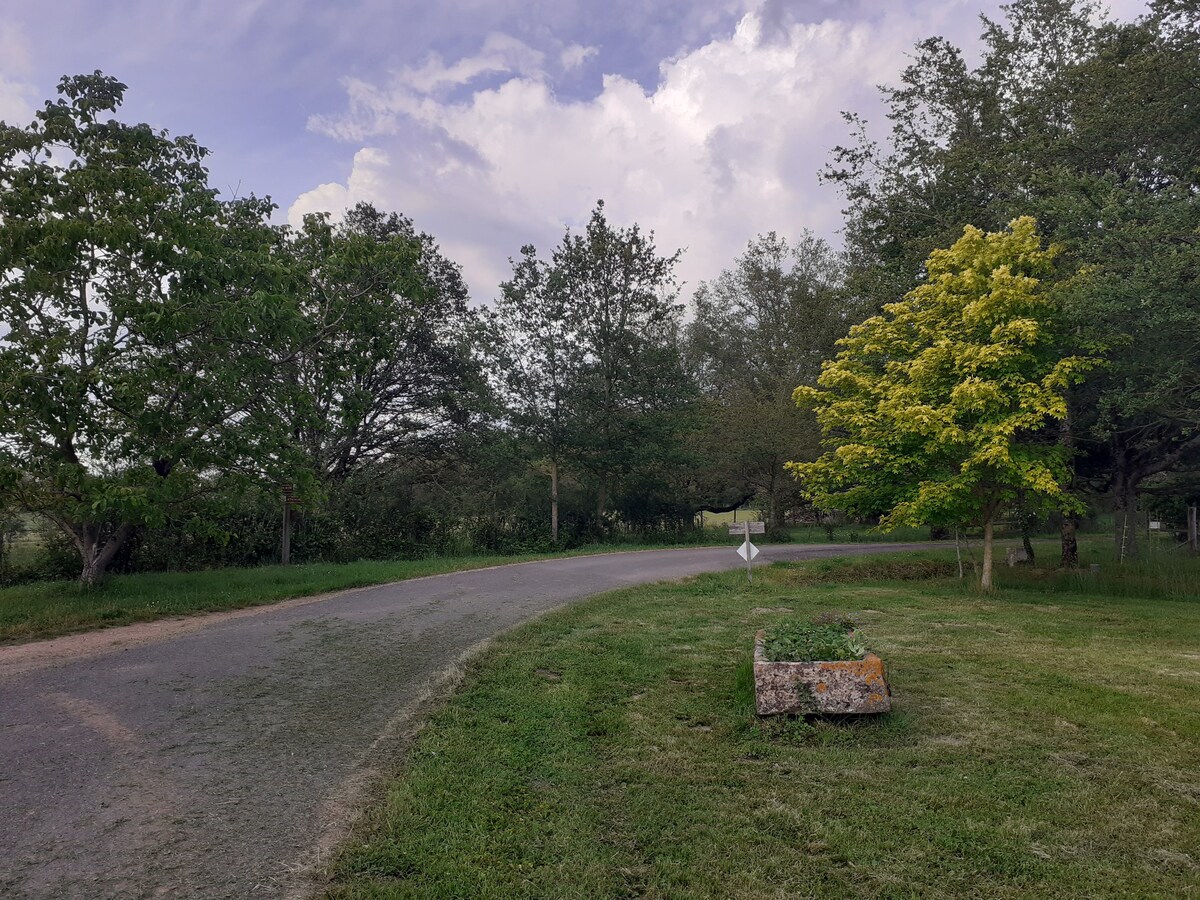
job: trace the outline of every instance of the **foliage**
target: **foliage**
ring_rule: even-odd
[[[679,255],[659,256],[652,236],[635,225],[625,228],[609,225],[602,202],[596,206],[582,234],[567,233],[546,262],[539,259],[533,246],[524,247],[520,259],[513,261],[513,277],[501,286],[501,296],[491,319],[493,379],[503,397],[511,426],[528,442],[531,463],[546,460],[555,499],[562,464],[589,479],[595,491],[595,524],[603,527],[613,498],[629,480],[665,475],[682,459],[682,435],[693,390],[681,363],[679,342],[680,308],[675,301],[674,267]]]
[[[787,460],[819,452],[818,430],[810,414],[797,408],[790,397],[797,384],[815,384],[821,362],[832,353],[835,342],[859,316],[842,289],[843,259],[824,241],[806,232],[793,244],[772,232],[750,241],[744,253],[715,280],[700,285],[693,298],[695,317],[686,331],[688,359],[706,400],[705,428],[698,437],[707,456],[706,473],[713,495],[734,486],[734,494],[755,494],[772,528],[782,528],[785,513],[799,504],[798,490],[784,468]]]
[[[820,624],[799,622],[776,625],[766,631],[763,643],[764,651],[768,660],[790,662],[836,661],[855,660],[863,658],[869,649],[857,634],[842,622]]]
[[[1088,357],[1064,356],[1054,302],[1040,284],[1051,273],[1057,248],[1042,249],[1034,220],[1021,217],[1004,232],[986,234],[970,226],[951,248],[934,252],[927,262],[928,280],[878,315],[852,328],[836,359],[824,365],[818,388],[799,387],[796,401],[811,405],[832,449],[815,462],[791,464],[806,491],[819,506],[863,514],[884,510],[883,526],[979,522],[985,526],[984,585],[990,586],[991,527],[998,511],[1019,496],[1029,505],[1072,510],[1076,503],[1064,490],[1071,461],[1061,445],[1044,437],[1049,424],[1066,416],[1065,392],[1094,364]]]
[[[361,202],[335,225],[324,215],[310,215],[288,242],[288,249],[304,279],[300,306],[306,328],[285,375],[298,389],[285,396],[295,405],[282,412],[309,464],[324,485],[336,485],[373,464],[440,455],[452,444],[460,430],[470,426],[481,405],[477,366],[472,357],[475,320],[467,305],[467,289],[457,265],[445,258],[430,235],[417,232],[411,220]]]
[[[136,526],[162,522],[167,510],[203,490],[202,474],[209,469],[260,471],[278,458],[281,437],[268,420],[250,414],[275,383],[276,350],[294,335],[299,324],[289,294],[288,268],[281,263],[276,232],[265,223],[272,204],[252,197],[221,202],[207,183],[203,149],[191,137],[172,138],[145,125],[127,125],[111,117],[122,101],[125,85],[98,73],[62,79],[59,101],[48,102],[26,129],[0,124],[0,318],[8,328],[0,340],[0,491],[27,510],[36,511],[60,527],[78,549],[85,583],[96,581]]]
[[[984,20],[982,60],[972,69],[961,50],[940,37],[922,41],[898,85],[883,91],[892,128],[885,144],[874,143],[863,120],[851,115],[856,141],[838,149],[826,175],[845,189],[853,288],[883,304],[908,290],[922,277],[922,263],[934,247],[944,246],[969,222],[993,231],[1018,215],[1033,214],[1062,251],[1069,268],[1088,271],[1062,298],[1078,353],[1103,349],[1109,365],[1072,394],[1061,440],[1083,458],[1080,485],[1109,491],[1119,510],[1117,532],[1127,531],[1123,517],[1136,515],[1137,493],[1148,479],[1200,462],[1200,397],[1195,374],[1200,366],[1200,299],[1196,294],[1200,267],[1200,169],[1196,168],[1200,87],[1193,75],[1200,65],[1200,31],[1192,4],[1156,1],[1137,23],[1111,24],[1091,0],[1019,0],[1005,7],[1002,21]]]

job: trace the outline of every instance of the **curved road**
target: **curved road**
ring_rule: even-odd
[[[725,569],[741,564],[730,548],[701,548],[565,558],[436,576],[196,619],[172,620],[0,649],[0,896],[38,898],[192,897],[217,898],[277,897],[304,890],[303,872],[342,835],[365,786],[394,764],[403,737],[422,711],[422,700],[459,654],[514,624],[569,601],[620,587]],[[923,548],[928,545],[767,545],[761,557],[766,561]]]

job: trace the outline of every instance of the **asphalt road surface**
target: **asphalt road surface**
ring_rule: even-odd
[[[423,713],[430,689],[460,655],[480,642],[547,609],[602,591],[742,565],[730,547],[609,554],[526,563],[424,578],[231,613],[133,626],[0,649],[0,896],[8,898],[279,897],[305,892],[305,874],[341,838],[359,800],[380,774],[394,767],[408,731]],[[922,548],[927,545],[766,545],[759,562]]]

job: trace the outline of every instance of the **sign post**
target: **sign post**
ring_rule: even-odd
[[[739,525],[735,524],[729,526],[729,535],[734,536],[744,536],[744,543],[738,548],[737,553],[746,561],[748,581],[752,584],[752,566],[753,560],[759,553],[759,549],[750,542],[750,534],[765,534],[765,523],[761,522],[746,521]]]

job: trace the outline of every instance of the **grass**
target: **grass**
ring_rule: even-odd
[[[97,589],[84,589],[74,582],[54,581],[29,583],[0,589],[0,642],[41,638],[180,615],[214,612],[267,604],[293,598],[444,573],[546,558],[543,554],[518,556],[471,556],[392,561],[364,561],[342,564],[311,564],[109,576]],[[616,546],[583,547],[564,555],[649,549],[654,547]]]
[[[332,898],[576,897],[739,898],[810,896],[916,897],[1200,896],[1200,603],[1184,600],[1047,589],[1005,570],[1017,583],[983,598],[949,577],[952,556],[939,552],[900,559],[832,560],[764,568],[750,587],[737,573],[703,576],[678,584],[633,588],[568,607],[509,633],[469,666],[467,681],[413,746],[406,767],[331,867],[327,893]],[[854,615],[889,666],[894,712],[866,720],[755,719],[752,706],[751,644],[756,628],[833,611]]]
[[[897,542],[918,542],[930,540],[930,530],[926,527],[902,527],[890,532],[883,532],[870,525],[849,523],[836,525],[831,530],[819,525],[799,525],[786,527],[788,541],[795,543],[860,542],[876,543]],[[704,529],[711,533],[715,543],[740,540],[740,536],[729,536],[728,529],[730,525],[741,525],[747,521],[762,521],[762,514],[758,510],[742,510],[737,511],[737,522],[733,522],[733,513],[704,513]],[[767,535],[753,535],[755,543],[772,542],[772,537]]]

